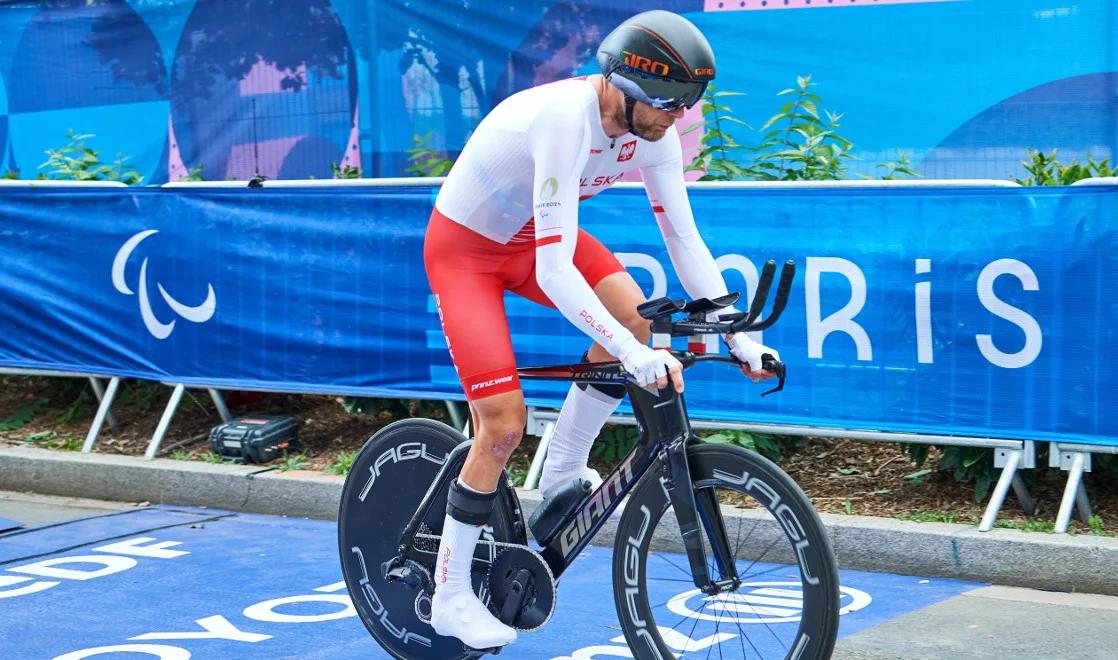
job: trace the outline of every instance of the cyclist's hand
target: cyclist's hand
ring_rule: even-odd
[[[762,369],[762,354],[771,354],[775,360],[779,361],[780,357],[777,351],[753,341],[743,332],[726,335],[726,341],[733,356],[741,362],[742,373],[750,378],[754,383],[774,377],[775,373]]]
[[[666,388],[670,377],[676,392],[682,393],[684,388],[681,363],[667,350],[654,350],[645,345],[634,343],[631,348],[619,357],[625,368],[641,386],[648,386],[654,384],[659,388]]]

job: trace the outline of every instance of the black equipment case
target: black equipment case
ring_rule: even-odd
[[[210,434],[210,443],[213,451],[224,458],[246,462],[265,463],[299,447],[297,422],[292,416],[253,415],[235,419],[213,428]]]

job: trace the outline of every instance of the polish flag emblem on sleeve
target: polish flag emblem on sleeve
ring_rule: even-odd
[[[632,159],[635,153],[637,143],[636,139],[623,144],[617,157],[617,162],[623,162]]]

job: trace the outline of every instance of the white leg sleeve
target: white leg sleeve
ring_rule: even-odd
[[[593,444],[606,421],[618,407],[621,400],[606,395],[593,387],[582,389],[576,384],[572,384],[561,410],[552,436],[539,485],[540,491],[545,496],[552,486],[564,484],[579,476],[596,480],[586,474],[589,454]]]

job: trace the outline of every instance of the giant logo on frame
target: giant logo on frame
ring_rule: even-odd
[[[146,328],[153,337],[161,340],[169,337],[175,326],[177,318],[164,323],[157,317],[151,305],[147,273],[148,261],[146,257],[142,260],[135,293],[125,280],[125,267],[128,260],[140,243],[150,236],[159,232],[152,229],[136,233],[125,242],[115,255],[112,267],[112,282],[117,291],[126,295],[137,295],[140,314]],[[212,284],[207,284],[207,295],[203,302],[196,306],[189,306],[172,297],[165,289],[161,283],[156,282],[156,287],[166,304],[180,317],[195,323],[205,322],[213,316],[216,308],[216,298]]]

